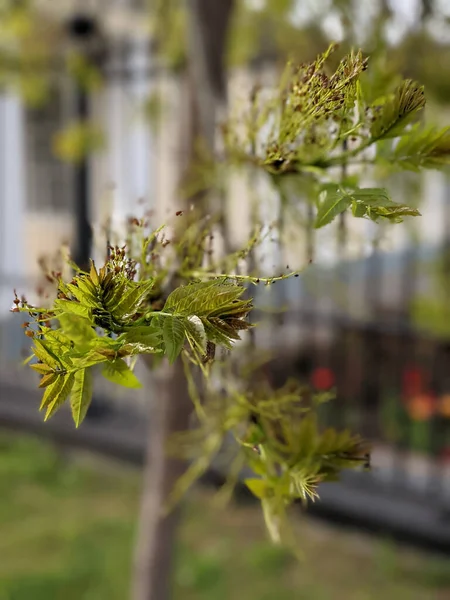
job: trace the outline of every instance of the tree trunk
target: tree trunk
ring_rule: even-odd
[[[135,564],[133,587],[133,600],[167,600],[171,595],[171,579],[175,536],[179,515],[179,508],[167,515],[163,514],[170,492],[185,469],[185,462],[169,457],[166,453],[167,442],[173,433],[188,429],[192,408],[181,362],[179,358],[174,365],[161,367],[149,379],[149,392],[152,397],[148,434],[148,447],[144,472],[144,483]],[[189,168],[194,159],[195,140],[200,137],[207,142],[212,152],[214,142],[216,107],[219,103],[226,104],[226,83],[223,65],[223,54],[229,20],[234,0],[188,0],[188,52],[190,101],[184,103],[188,114],[180,121],[185,140],[180,140],[180,147],[185,150],[181,167],[182,172]],[[205,201],[202,197],[198,210],[206,210]]]
[[[189,56],[188,69],[191,86],[193,93],[192,104],[195,128],[191,136],[191,142],[200,138],[213,155],[215,149],[215,136],[217,119],[225,115],[227,104],[227,81],[224,59],[228,31],[234,6],[236,0],[188,0],[188,52]],[[215,197],[208,197],[208,207],[204,202],[205,194],[201,194],[196,200],[197,211],[204,212],[209,209],[218,217],[218,230],[215,234],[222,237],[223,251],[227,253],[231,252],[224,194],[220,193]],[[192,146],[191,155],[196,150]]]
[[[227,99],[227,85],[226,72],[224,68],[224,54],[228,29],[235,0],[188,0],[188,37],[189,69],[195,88],[195,102],[198,119],[199,135],[205,139],[213,150],[216,112],[218,108],[223,108]]]
[[[167,515],[163,513],[168,497],[179,477],[184,473],[185,461],[167,456],[166,445],[170,434],[187,429],[192,406],[187,389],[182,363],[179,359],[174,365],[164,364],[150,378],[150,407],[146,464],[144,475],[135,567],[133,600],[163,600],[171,596],[170,592],[175,532],[179,518],[179,507]]]
[[[433,16],[433,15],[435,8],[434,4],[435,4],[434,0],[421,0],[421,19],[422,25],[429,17]]]

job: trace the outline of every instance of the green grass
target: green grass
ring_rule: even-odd
[[[132,550],[139,499],[139,476],[113,464],[82,457],[73,458],[59,454],[50,446],[31,439],[0,435],[0,600],[126,600],[128,596]],[[296,533],[305,553],[304,562],[299,564],[287,551],[272,546],[267,540],[259,510],[253,505],[231,505],[221,509],[215,507],[213,492],[195,489],[186,503],[177,554],[177,562],[174,576],[175,600],[376,600],[443,600],[450,597],[450,562],[397,548],[391,543],[349,533],[310,521],[295,522]]]

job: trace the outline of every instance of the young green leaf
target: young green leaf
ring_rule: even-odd
[[[46,388],[44,394],[42,398],[41,403],[39,410],[42,410],[48,407],[58,395],[59,395],[64,384],[64,375],[62,372],[55,381]]]
[[[318,432],[317,418],[315,414],[311,412],[302,418],[298,432],[298,437],[297,444],[301,451],[302,455],[306,456],[310,455],[315,451],[317,442]]]
[[[70,314],[79,316],[91,321],[91,312],[89,308],[75,301],[58,299],[54,301],[54,306],[57,317],[66,314]]]
[[[162,339],[162,331],[158,328],[150,325],[148,326],[134,326],[118,337],[117,341],[126,344],[139,344],[148,348],[149,351],[161,345]]]
[[[185,339],[185,326],[184,319],[177,317],[165,317],[163,328],[163,337],[167,355],[170,363],[173,363],[181,352]]]
[[[41,379],[38,388],[44,388],[50,385],[54,382],[55,382],[59,375],[57,372],[52,372],[45,374]]]
[[[233,318],[225,320],[221,318],[217,317],[211,317],[208,321],[210,328],[214,329],[224,335],[227,339],[232,340],[239,340],[241,339],[237,331],[247,328],[248,324],[240,319],[233,319]]]
[[[262,479],[254,478],[244,479],[245,484],[254,496],[259,499],[263,499],[267,496],[270,489],[268,482]]]
[[[434,127],[422,127],[416,126],[399,140],[388,160],[403,169],[418,171],[422,168],[437,169],[441,169],[450,165],[450,128],[438,129]]]
[[[322,227],[330,223],[340,214],[346,211],[351,203],[351,198],[347,195],[345,191],[340,190],[337,186],[329,186],[328,188],[322,191],[319,197],[319,205],[314,227],[317,229]]]
[[[93,392],[93,383],[92,370],[88,368],[81,369],[75,373],[75,379],[70,398],[70,403],[73,417],[76,427],[79,427],[85,417],[91,401]]]
[[[204,353],[206,352],[207,338],[204,325],[201,319],[194,315],[187,318],[186,324],[186,335],[191,337],[195,342],[198,348]]]
[[[168,297],[163,309],[164,312],[171,312],[178,315],[187,316],[194,314],[201,316],[203,312],[200,307],[206,299],[213,297],[212,289],[219,285],[215,279],[210,281],[193,283],[179,287],[172,292]]]
[[[212,319],[210,320],[204,319],[203,322],[205,330],[206,335],[208,340],[216,344],[221,345],[230,350],[233,348],[232,339],[228,334],[228,328],[225,334],[222,329],[216,326]]]
[[[108,380],[119,385],[129,388],[140,388],[141,384],[135,375],[121,358],[107,363],[102,370],[102,375]]]
[[[363,218],[367,216],[367,210],[368,210],[366,205],[360,202],[353,201],[352,204],[352,213],[354,217],[359,218]]]
[[[77,278],[77,284],[66,284],[65,288],[82,306],[93,308],[97,307],[99,303],[97,299],[87,286],[83,284],[82,278]]]
[[[35,339],[34,342],[33,351],[36,357],[43,363],[49,366],[53,369],[57,369],[61,368],[61,363],[57,356],[51,351],[45,343],[40,340]]]
[[[90,301],[98,301],[99,291],[98,287],[94,283],[87,275],[81,275],[76,278],[76,282],[79,289],[81,289],[84,294],[88,297]]]
[[[35,363],[30,365],[30,367],[38,373],[42,375],[44,375],[55,372],[53,368],[46,364],[40,363]],[[34,355],[31,356],[34,358]]]
[[[111,313],[117,318],[124,319],[128,318],[136,313],[146,298],[148,298],[150,292],[153,286],[153,281],[143,282],[135,283],[125,294],[119,301]]]
[[[353,204],[353,214],[356,216],[366,216],[377,222],[378,218],[383,218],[397,222],[402,222],[402,217],[409,216],[420,216],[420,212],[414,208],[394,202],[384,188],[359,188],[348,194],[351,199]]]
[[[62,405],[65,401],[69,395],[74,383],[75,378],[74,373],[69,373],[63,376],[60,376],[53,386],[58,383],[59,384],[57,392],[52,397],[51,401],[47,401],[46,405],[47,409],[46,414],[44,420],[47,421]],[[62,379],[62,385],[60,384]]]
[[[148,346],[144,344],[138,343],[131,344],[124,344],[116,353],[118,358],[123,358],[129,356],[135,356],[141,354],[156,354],[164,352],[162,348],[156,348],[153,346]]]
[[[73,314],[66,313],[66,314],[59,315],[58,320],[62,329],[67,337],[79,346],[87,343],[97,337],[95,330],[89,320]]]
[[[424,88],[411,80],[405,80],[397,89],[392,97],[388,98],[382,105],[373,108],[374,113],[373,120],[371,127],[371,136],[373,140],[377,140],[396,137],[402,134],[407,126],[415,116],[418,110],[422,109],[425,105]]]
[[[113,280],[111,272],[107,277],[111,280],[106,284],[105,282],[102,287],[103,292],[102,296],[103,306],[107,311],[118,315],[120,313],[115,313],[115,310],[119,302],[123,300],[125,295],[129,290],[130,281],[126,280]]]
[[[99,281],[99,276],[96,268],[95,265],[94,261],[91,261],[91,266],[89,275],[91,280],[95,286],[99,286],[100,280]]]
[[[51,329],[45,331],[45,341],[47,349],[51,352],[61,360],[63,355],[68,352],[72,350],[74,346],[74,342],[60,329]]]
[[[106,348],[94,348],[86,354],[78,355],[74,357],[74,365],[78,368],[86,368],[90,367],[115,359],[117,354],[115,350]]]
[[[213,310],[209,311],[208,319],[215,317],[219,317],[223,320],[229,321],[229,318],[234,321],[243,319],[249,313],[253,306],[251,299],[245,300],[240,300],[234,299],[229,303],[221,305]],[[239,286],[235,286],[242,291],[238,294],[241,295],[244,290]]]

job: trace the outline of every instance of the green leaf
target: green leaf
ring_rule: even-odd
[[[349,192],[348,192],[354,202],[361,202],[368,206],[375,207],[385,207],[398,206],[398,204],[392,201],[387,190],[384,188],[357,188]]]
[[[90,274],[90,278],[95,286],[99,286],[99,282],[100,283],[98,274],[94,261],[91,261],[91,266],[89,276]]]
[[[65,335],[79,346],[87,343],[91,340],[94,340],[97,336],[94,328],[89,320],[75,315],[66,313],[66,314],[59,315],[58,320]]]
[[[52,396],[51,401],[47,400],[46,405],[47,409],[46,414],[44,420],[46,421],[60,408],[67,398],[74,384],[75,377],[74,373],[69,373],[60,377],[52,386],[58,385],[55,392]]]
[[[34,354],[31,354],[21,362],[22,366],[26,366],[27,365],[32,361],[35,356]],[[31,364],[30,366],[32,366]]]
[[[80,304],[87,307],[94,308],[98,306],[99,304],[98,300],[92,295],[86,287],[82,285],[82,280],[80,278],[76,280],[78,285],[72,284],[66,284],[65,288],[69,291],[72,296],[76,298]]]
[[[96,288],[92,281],[87,276],[83,275],[75,278],[76,285],[74,284],[69,284],[66,286],[71,293],[79,300],[79,302],[87,306],[96,307],[100,305],[98,298],[98,293]]]
[[[450,126],[443,129],[437,129],[434,127],[422,127],[416,126],[401,138],[391,154],[386,160],[397,165],[404,169],[418,171],[422,168],[441,169],[450,165]]]
[[[117,354],[115,350],[106,348],[94,348],[86,354],[80,354],[74,357],[74,365],[78,368],[86,368],[94,366],[108,361],[109,360],[115,359],[116,355]]]
[[[194,283],[176,288],[173,292],[171,292],[167,299],[163,309],[164,312],[172,312],[176,314],[182,314],[186,316],[192,315],[192,311],[186,311],[186,306],[189,306],[190,303],[195,300],[196,295],[205,290],[209,290],[217,284],[215,280],[204,282]]]
[[[88,296],[90,300],[97,300],[98,292],[99,294],[99,289],[87,275],[81,275],[76,278],[77,286]]]
[[[396,222],[401,222],[404,216],[420,216],[420,212],[414,208],[394,202],[390,197],[387,191],[383,188],[360,188],[350,193],[353,203],[353,214],[356,216],[367,216],[376,222],[380,218],[384,218]],[[363,214],[363,207],[365,212]]]
[[[223,333],[222,329],[218,328],[210,321],[205,319],[203,322],[205,330],[208,340],[219,345],[221,345],[231,350],[233,346],[232,341],[227,334]]]
[[[125,362],[121,358],[106,364],[102,371],[102,375],[108,380],[119,385],[129,388],[140,388],[141,384],[133,372],[129,368]]]
[[[53,368],[46,364],[40,363],[35,363],[30,365],[30,367],[38,373],[42,375],[44,375],[55,372]]]
[[[173,363],[181,352],[185,339],[185,327],[184,320],[179,317],[165,317],[163,328],[163,337],[167,355],[170,363]]]
[[[315,414],[311,412],[302,418],[298,433],[297,445],[301,450],[302,455],[307,456],[313,453],[316,447],[318,433],[317,418]]]
[[[138,282],[129,290],[117,304],[112,312],[113,315],[119,318],[126,318],[136,314],[142,304],[148,297],[153,285],[153,281]]]
[[[204,325],[199,317],[194,315],[186,319],[185,326],[186,326],[185,331],[186,335],[191,338],[199,349],[204,353],[206,352],[207,338]]]
[[[422,109],[425,105],[424,88],[411,80],[405,80],[397,89],[391,98],[390,96],[382,105],[373,108],[374,116],[374,120],[371,126],[371,137],[375,140],[397,137],[403,133],[405,128],[415,115],[418,110]]]
[[[403,205],[397,205],[396,207],[386,208],[384,207],[376,209],[369,209],[369,217],[374,221],[378,221],[379,218],[384,218],[392,222],[399,223],[403,222],[403,217],[408,216],[419,216],[422,214],[416,209]]]
[[[38,387],[40,388],[44,388],[52,384],[59,376],[57,372],[49,372],[51,373],[46,373],[41,379]]]
[[[403,217],[408,216],[420,216],[420,212],[416,209],[412,207],[394,202],[390,197],[386,189],[382,188],[359,188],[354,190],[341,190],[342,197],[346,204],[339,205],[339,199],[335,199],[335,203],[331,202],[328,206],[331,207],[332,218],[344,209],[351,204],[353,216],[360,218],[366,217],[376,221],[381,218],[396,222],[401,222]],[[320,225],[330,222],[330,214],[326,214],[325,209],[323,210],[324,219],[318,224]],[[321,209],[319,207],[319,214]],[[318,220],[320,215],[318,214]],[[318,226],[316,221],[316,227]]]
[[[53,369],[61,369],[61,362],[47,346],[45,343],[39,340],[35,339],[34,342],[33,351],[36,357],[43,363],[48,365]]]
[[[129,291],[130,281],[123,279],[124,280],[117,279],[113,281],[113,275],[111,272],[108,276],[109,282],[105,292],[103,294],[103,302],[104,308],[112,313],[116,314],[115,310],[119,302],[123,300],[125,295]]]
[[[124,344],[117,352],[117,357],[122,358],[128,356],[135,356],[141,354],[155,354],[163,352],[162,348],[156,348],[153,346],[148,346],[144,344],[136,343],[131,344]]]
[[[48,407],[59,394],[64,384],[64,374],[58,374],[58,379],[53,383],[46,388],[44,394],[42,398],[41,403],[39,410],[42,410]]]
[[[72,350],[74,346],[74,342],[60,329],[52,329],[45,332],[45,340],[47,347],[47,349],[60,359],[64,353]]]
[[[345,192],[340,190],[336,187],[330,186],[329,188],[321,192],[319,199],[319,205],[314,227],[317,229],[322,227],[332,222],[337,216],[345,211],[351,205],[351,199]]]
[[[132,327],[127,331],[118,337],[118,342],[129,344],[138,344],[148,348],[148,351],[161,345],[162,339],[162,331],[158,328],[148,325],[150,326],[140,326]]]
[[[362,203],[359,203],[353,200],[352,205],[352,213],[355,218],[363,218],[367,216],[367,206]]]
[[[209,327],[208,330],[208,334],[211,335],[211,328],[215,330],[215,334],[212,334],[211,340],[214,341],[218,333],[222,334],[229,340],[239,340],[241,339],[236,329],[236,323],[234,328],[229,322],[217,317],[213,317],[208,320]],[[242,321],[243,324],[242,329],[245,329],[246,322]],[[241,321],[234,319],[232,322]]]
[[[331,428],[327,428],[322,434],[319,442],[317,446],[317,452],[321,454],[328,454],[335,451],[336,445],[337,435],[337,431]]]
[[[185,286],[181,286],[172,292],[169,296],[163,309],[164,312],[172,312],[177,315],[184,316],[190,316],[195,315],[199,317],[208,316],[214,313],[220,314],[224,308],[231,307],[236,300],[244,293],[244,288],[233,283],[225,283],[223,279],[205,282],[193,283]]]
[[[249,313],[253,306],[251,299],[245,300],[239,300],[235,299],[229,304],[225,304],[216,308],[210,312],[208,318],[219,317],[224,320],[226,319],[228,323],[228,317],[234,317],[234,320],[238,319],[242,319]],[[242,294],[243,290],[240,293]]]
[[[79,427],[85,417],[92,398],[93,390],[93,378],[91,369],[85,368],[86,369],[81,369],[75,373],[75,379],[70,399],[72,414],[76,427]]]
[[[253,495],[259,499],[262,499],[266,497],[268,492],[270,489],[268,484],[266,480],[255,478],[244,479],[245,486],[246,485]]]
[[[68,300],[57,299],[54,303],[55,310],[58,320],[61,315],[67,314],[71,314],[79,316],[91,321],[91,312],[89,308],[80,304],[79,302]]]

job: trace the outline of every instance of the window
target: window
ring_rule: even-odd
[[[62,82],[58,82],[48,99],[42,107],[26,110],[25,126],[27,197],[27,206],[29,210],[37,212],[71,212],[74,203],[73,194],[74,166],[64,163],[54,156],[52,148],[52,142],[54,134],[67,124],[71,114],[72,100],[70,96],[70,89],[66,89]]]

